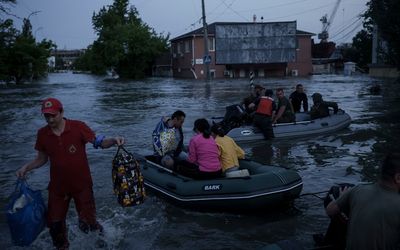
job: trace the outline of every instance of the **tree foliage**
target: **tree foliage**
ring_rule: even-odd
[[[368,30],[368,28],[365,28],[357,33],[355,37],[353,37],[351,47],[346,47],[342,49],[342,53],[344,61],[349,61],[356,62],[357,66],[365,71],[369,70],[368,69],[368,64],[371,63],[372,40],[372,34]]]
[[[371,0],[367,3],[368,9],[364,16],[365,20],[371,24],[376,24],[378,28],[379,35],[384,39],[387,45],[386,53],[383,54],[386,59],[386,61],[395,65],[400,69],[400,14],[400,0]]]
[[[129,0],[114,0],[114,4],[102,8],[98,13],[94,13],[92,19],[93,27],[98,37],[91,46],[89,46],[85,54],[76,62],[75,66],[83,70],[89,70],[96,74],[104,74],[107,70],[112,68],[121,76],[127,78],[143,78],[151,68],[151,65],[155,58],[169,49],[167,43],[169,38],[157,33],[140,19],[138,12],[133,6],[129,7]]]
[[[19,31],[14,28],[12,19],[8,19],[4,21],[0,20],[0,80],[8,82],[13,81],[16,83],[20,83],[26,80],[36,79],[47,74],[47,59],[50,55],[50,52],[54,45],[51,41],[43,40],[38,44],[32,34],[32,27],[29,19],[24,19],[23,24],[22,31]]]

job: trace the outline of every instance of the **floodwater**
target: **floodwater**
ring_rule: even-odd
[[[294,202],[294,207],[282,211],[243,215],[224,213],[202,213],[177,207],[151,193],[144,204],[131,208],[120,207],[112,191],[111,164],[116,148],[96,150],[88,144],[87,148],[94,184],[94,190],[99,220],[105,229],[105,237],[94,234],[87,236],[78,230],[76,212],[72,203],[68,216],[68,233],[72,249],[256,249],[281,240],[295,240],[308,249],[313,248],[312,233],[323,233],[329,222],[324,212],[322,202],[314,193],[322,197],[329,188],[336,183],[356,183],[376,180],[377,167],[386,151],[399,151],[400,125],[400,81],[386,80],[363,76],[320,75],[307,78],[261,79],[257,82],[270,88],[285,87],[287,97],[299,81],[303,84],[309,97],[314,92],[321,92],[326,100],[335,101],[353,118],[350,127],[333,134],[287,140],[241,144],[248,157],[267,164],[295,169],[302,176],[304,184],[302,196]],[[96,133],[109,136],[122,135],[127,139],[127,150],[141,154],[152,154],[151,133],[161,116],[170,114],[177,109],[182,109],[188,115],[184,125],[185,144],[190,140],[194,120],[201,117],[223,116],[226,106],[237,103],[250,92],[248,79],[236,80],[214,80],[208,83],[200,81],[154,78],[143,81],[109,82],[99,77],[81,74],[64,73],[49,75],[47,79],[19,86],[11,85],[0,85],[0,137],[2,145],[0,152],[0,206],[4,208],[15,185],[15,171],[36,155],[34,148],[37,130],[46,123],[40,113],[40,101],[47,97],[58,97],[64,104],[66,118],[84,120]],[[47,198],[48,169],[47,165],[30,173],[28,182],[33,189],[43,190],[43,196]],[[0,214],[0,245],[2,249],[19,249],[12,246],[5,216]],[[29,249],[51,249],[51,238],[45,229]],[[371,95],[368,88],[374,84],[380,84],[382,91],[377,95]]]

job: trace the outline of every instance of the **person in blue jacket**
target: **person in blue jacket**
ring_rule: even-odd
[[[183,150],[183,135],[182,126],[184,122],[186,116],[184,112],[180,110],[178,110],[173,113],[171,117],[162,117],[160,122],[157,125],[152,134],[153,138],[153,144],[154,154],[158,162],[166,168],[173,169],[175,164],[179,160],[187,160],[187,154]]]

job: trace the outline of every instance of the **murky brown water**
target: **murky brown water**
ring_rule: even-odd
[[[185,143],[189,141],[194,120],[201,117],[223,116],[226,106],[239,102],[249,91],[248,80],[216,80],[209,83],[189,80],[159,79],[125,82],[107,82],[97,76],[66,74],[51,74],[46,80],[22,86],[0,85],[0,135],[1,143],[0,206],[4,207],[15,185],[15,170],[35,156],[34,145],[37,131],[45,122],[40,113],[40,100],[50,96],[58,98],[64,103],[66,117],[84,121],[99,134],[126,136],[128,150],[142,154],[152,153],[151,133],[160,116],[170,114],[177,109],[182,109],[188,115],[184,125]],[[324,231],[328,222],[320,199],[310,195],[303,196],[295,201],[295,207],[286,211],[254,215],[238,215],[215,213],[202,213],[178,208],[151,194],[144,204],[135,208],[124,209],[119,206],[112,192],[111,179],[111,161],[116,149],[96,150],[88,146],[89,158],[93,179],[99,219],[106,231],[105,244],[100,244],[97,236],[87,237],[77,229],[77,218],[72,204],[68,220],[71,249],[256,249],[283,239],[296,240],[308,248],[313,247],[311,234]],[[398,141],[400,134],[400,83],[392,80],[373,79],[366,76],[347,77],[334,75],[305,78],[263,79],[259,82],[270,88],[284,87],[288,96],[297,83],[302,82],[309,96],[316,91],[322,93],[325,100],[337,101],[340,107],[350,114],[352,122],[349,128],[329,135],[242,145],[249,157],[264,163],[296,169],[303,178],[304,185],[303,194],[328,190],[332,184],[344,182],[355,183],[374,180],[377,166],[385,152],[400,149]],[[31,173],[28,180],[33,188],[44,190],[43,194],[47,197],[48,165]],[[7,249],[12,247],[5,217],[3,212],[0,218],[0,245]],[[31,249],[51,249],[51,240],[46,230],[32,245]],[[382,84],[381,95],[370,95],[368,88],[375,83]]]

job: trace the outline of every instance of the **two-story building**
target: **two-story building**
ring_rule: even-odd
[[[251,71],[257,77],[280,76],[304,76],[312,74],[311,38],[314,34],[308,32],[297,30],[295,21],[289,22],[255,23],[249,22],[219,22],[213,23],[207,26],[208,36],[208,45],[210,58],[209,67],[211,78],[233,78],[248,77]],[[182,78],[190,78],[201,79],[206,77],[205,68],[204,63],[208,63],[205,59],[205,49],[204,32],[203,28],[199,28],[171,40],[172,66],[173,77]]]

